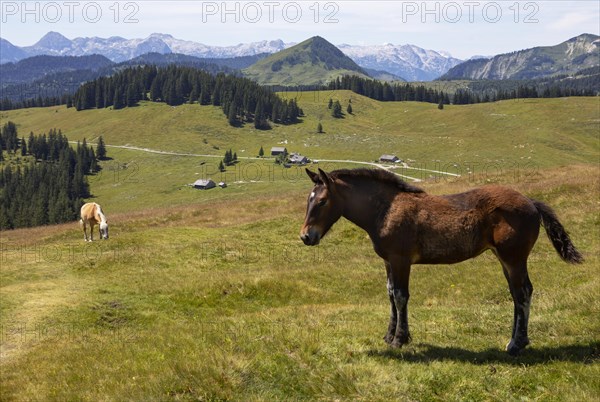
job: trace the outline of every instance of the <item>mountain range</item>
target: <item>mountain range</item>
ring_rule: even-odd
[[[0,41],[2,60],[16,60],[25,56],[19,61],[0,64],[0,98],[18,102],[34,98],[58,97],[70,94],[82,83],[103,76],[108,76],[130,66],[152,65],[163,66],[172,64],[202,69],[212,74],[221,72],[245,76],[263,84],[279,86],[319,86],[345,74],[388,81],[400,81],[407,77],[410,81],[431,80],[445,72],[440,79],[473,80],[474,84],[483,80],[494,80],[511,81],[517,86],[526,81],[542,89],[555,85],[571,89],[596,89],[600,74],[600,39],[597,35],[583,34],[554,46],[537,47],[486,58],[471,59],[453,66],[460,61],[445,53],[422,49],[412,45],[353,46],[345,45],[335,46],[321,37],[316,36],[298,44],[287,44],[281,41],[266,41],[227,47],[212,47],[175,39],[169,35],[155,34],[144,40],[126,40],[122,38],[91,38],[87,46],[82,46],[84,38],[70,40],[59,34],[50,32],[33,46],[19,48],[4,40]],[[136,43],[135,48],[128,46],[109,46],[103,49],[117,59],[131,57],[119,63],[102,54],[92,43],[111,42],[120,43]],[[201,57],[180,53],[173,53],[173,48],[178,51],[213,57]],[[86,53],[82,56],[68,56],[72,53]],[[222,58],[231,54],[238,57]]]
[[[460,64],[452,68],[440,78],[444,80],[466,79],[475,80],[505,80],[509,79],[518,80],[530,79],[565,74],[573,74],[586,69],[600,66],[600,36],[589,34],[583,34],[556,45],[536,47],[495,56],[491,58],[473,59]]]
[[[430,81],[439,77],[441,71],[445,72],[463,61],[453,57],[448,53],[424,49],[414,45],[395,45],[389,44],[370,46],[356,46],[345,44],[339,45],[338,48],[363,68],[379,70],[383,70],[401,77],[409,81]]]
[[[116,36],[107,38],[91,37],[79,37],[71,40],[56,32],[49,32],[36,43],[30,46],[19,47],[0,37],[0,63],[16,62],[25,58],[38,55],[69,56],[79,56],[100,54],[117,63],[129,60],[147,53],[159,53],[164,54],[175,53],[198,57],[215,59],[272,54],[296,45],[296,43],[285,43],[281,39],[239,44],[231,46],[211,46],[200,43],[178,39],[166,34],[155,33],[143,39],[127,39]],[[391,75],[410,80],[432,80],[442,75],[462,61],[452,57],[448,53],[423,49],[413,45],[356,46],[344,44],[337,47],[363,68],[391,73]]]

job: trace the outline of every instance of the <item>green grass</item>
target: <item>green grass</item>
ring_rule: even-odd
[[[390,350],[381,339],[387,323],[388,307],[383,266],[363,232],[348,222],[339,222],[320,247],[307,248],[297,238],[309,185],[278,196],[267,194],[225,201],[219,199],[191,201],[189,205],[112,215],[111,240],[85,245],[76,224],[3,232],[2,303],[2,395],[4,400],[200,400],[213,399],[256,400],[290,399],[399,400],[592,400],[600,393],[598,298],[599,204],[590,202],[598,193],[598,168],[574,167],[569,192],[556,186],[562,170],[541,173],[535,182],[521,183],[518,188],[552,204],[588,261],[580,267],[562,263],[543,234],[530,257],[530,271],[535,290],[531,319],[532,346],[521,357],[511,358],[502,351],[510,332],[512,304],[499,264],[491,254],[453,266],[418,266],[413,270],[410,319],[414,342],[401,350]],[[426,185],[434,193],[458,191],[471,185],[465,180]]]
[[[456,192],[491,181],[507,184],[554,207],[587,262],[574,267],[561,261],[542,232],[530,258],[530,275],[535,288],[530,325],[531,347],[521,356],[512,359],[503,350],[511,330],[512,302],[498,261],[489,253],[457,265],[415,266],[412,275],[409,314],[413,343],[399,350],[390,350],[382,340],[389,319],[384,270],[365,233],[345,220],[338,222],[319,247],[306,247],[297,239],[311,185],[301,169],[275,167],[270,160],[243,160],[222,177],[213,172],[216,158],[166,155],[111,148],[101,174],[90,178],[92,192],[105,209],[111,226],[111,240],[84,244],[77,223],[0,232],[0,400],[87,400],[91,401],[158,400],[596,400],[600,394],[600,313],[598,268],[600,245],[598,99],[574,98],[444,108],[416,103],[383,104],[345,92],[303,94],[299,101],[307,114],[302,125],[275,127],[267,132],[229,128],[220,109],[190,105],[174,108],[147,103],[130,110],[77,112],[63,108],[29,109],[2,113],[2,118],[17,122],[21,135],[60,126],[70,139],[92,138],[102,134],[109,145],[128,144],[162,150],[222,155],[230,146],[241,156],[254,156],[262,144],[266,149],[287,139],[290,151],[301,150],[313,158],[373,160],[393,146],[400,156],[422,162],[479,162],[473,175],[425,181],[422,185],[433,194]],[[346,100],[351,94],[356,115],[335,121],[325,107],[330,96]],[[198,192],[185,185],[204,175],[229,182],[229,188]],[[487,160],[506,166],[529,155],[536,168],[482,169]],[[313,133],[320,117],[327,134]],[[344,165],[319,163],[325,169]]]

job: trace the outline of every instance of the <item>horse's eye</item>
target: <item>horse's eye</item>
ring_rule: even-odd
[[[321,199],[318,203],[317,205],[320,207],[326,204],[327,200],[328,199]]]

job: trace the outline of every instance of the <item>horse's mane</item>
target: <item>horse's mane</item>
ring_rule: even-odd
[[[401,179],[398,175],[383,169],[356,168],[358,169],[342,169],[333,171],[330,173],[332,177],[342,179],[340,180],[364,179],[377,182],[391,186],[401,192],[416,193],[423,193],[424,190],[408,183]]]

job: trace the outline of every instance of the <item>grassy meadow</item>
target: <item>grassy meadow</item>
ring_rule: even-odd
[[[2,232],[0,237],[0,400],[14,401],[81,400],[89,401],[296,400],[498,400],[597,400],[600,395],[600,276],[600,174],[599,113],[597,97],[517,101],[443,108],[419,103],[379,103],[345,91],[334,93],[301,93],[298,100],[306,115],[302,123],[259,132],[250,127],[230,128],[220,109],[187,104],[176,108],[148,103],[132,109],[76,112],[65,108],[27,109],[1,113],[2,121],[14,120],[22,137],[60,127],[71,141],[103,136],[107,144],[145,147],[157,150],[222,156],[230,147],[241,157],[255,157],[261,145],[266,151],[281,143],[314,159],[373,161],[382,153],[396,153],[416,167],[446,170],[462,177],[419,173],[425,190],[438,194],[456,192],[491,182],[506,184],[552,206],[587,261],[574,267],[561,261],[543,231],[529,259],[530,275],[535,288],[530,323],[531,346],[520,357],[512,358],[503,351],[512,326],[512,301],[499,264],[491,252],[457,265],[415,266],[412,272],[409,314],[413,343],[394,351],[382,341],[389,315],[384,268],[365,233],[342,218],[318,247],[306,247],[297,239],[311,185],[301,169],[276,167],[270,159],[244,159],[224,173],[216,173],[217,157],[166,155],[110,147],[101,173],[89,179],[94,200],[102,204],[109,220],[111,240],[84,243],[77,223]],[[351,99],[355,114],[335,121],[326,110],[328,98]],[[229,188],[198,192],[186,185],[206,176],[229,182]],[[320,162],[321,168],[330,169],[354,164]],[[316,134],[317,122],[321,121],[326,134]]]

